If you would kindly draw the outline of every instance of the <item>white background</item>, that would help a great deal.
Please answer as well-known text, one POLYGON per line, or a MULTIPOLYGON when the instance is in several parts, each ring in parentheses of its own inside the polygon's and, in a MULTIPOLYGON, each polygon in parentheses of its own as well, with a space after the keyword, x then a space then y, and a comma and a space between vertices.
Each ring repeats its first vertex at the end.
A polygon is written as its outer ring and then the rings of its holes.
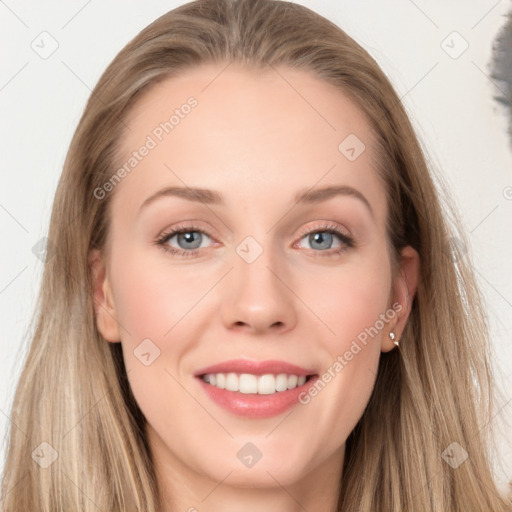
MULTIPOLYGON (((512 474, 512 450, 507 438, 512 438, 512 427, 503 420, 512 417, 512 345, 510 341, 512 322, 512 242, 511 229, 512 199, 503 191, 512 186, 512 150, 507 134, 506 111, 494 101, 489 65, 493 38, 505 21, 504 14, 512 8, 510 1, 482 0, 463 1, 392 0, 385 2, 375 0, 319 1, 297 1, 336 23, 371 53, 391 79, 410 114, 419 136, 434 166, 441 169, 469 234, 477 275, 488 306, 497 374, 504 392, 493 422, 502 430, 496 462, 498 483, 504 489, 512 474), (469 48, 454 60, 440 45, 455 30, 464 40, 452 35, 445 42, 456 55, 467 41, 469 48)), ((0 368, 0 433, 3 437, 9 425, 9 410, 26 347, 27 327, 40 281, 42 265, 31 249, 47 232, 52 201, 69 142, 91 90, 102 72, 120 49, 144 27, 160 15, 184 2, 143 1, 22 2, 0 1, 0 102, 2 110, 0 140, 2 157, 0 199, 1 266, 0 271, 1 351, 0 368), (56 51, 44 60, 32 48, 45 37, 45 49, 52 43, 47 36, 39 36, 45 30, 59 43, 56 51)), ((5 449, 3 445, 0 455, 2 469, 5 449)))

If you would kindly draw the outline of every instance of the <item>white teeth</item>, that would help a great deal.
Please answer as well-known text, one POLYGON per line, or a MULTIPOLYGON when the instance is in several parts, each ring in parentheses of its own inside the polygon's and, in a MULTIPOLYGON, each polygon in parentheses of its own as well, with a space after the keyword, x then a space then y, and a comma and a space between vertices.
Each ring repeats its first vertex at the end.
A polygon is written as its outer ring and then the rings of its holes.
POLYGON ((286 374, 278 374, 275 383, 275 387, 276 391, 283 391, 287 390, 287 386, 288 378, 286 374))
POLYGON ((288 378, 288 384, 287 382, 288 389, 291 389, 297 387, 298 377, 295 375, 290 375, 288 378))
POLYGON ((258 380, 256 375, 248 374, 241 374, 239 378, 239 391, 242 393, 257 393, 258 389, 258 380))
POLYGON ((274 375, 270 374, 260 376, 257 380, 258 380, 258 388, 257 392, 260 394, 272 394, 276 392, 275 385, 275 379, 274 375))
POLYGON ((216 374, 216 387, 220 388, 221 389, 225 389, 226 383, 226 378, 224 374, 216 374))
POLYGON ((272 394, 301 386, 306 382, 306 376, 289 375, 284 373, 275 375, 273 374, 267 374, 259 376, 246 373, 242 374, 232 373, 205 374, 202 378, 206 382, 220 389, 226 389, 230 391, 236 391, 247 394, 272 394))
POLYGON ((239 391, 239 380, 238 376, 234 373, 228 373, 226 377, 226 381, 225 388, 226 389, 230 391, 239 391))

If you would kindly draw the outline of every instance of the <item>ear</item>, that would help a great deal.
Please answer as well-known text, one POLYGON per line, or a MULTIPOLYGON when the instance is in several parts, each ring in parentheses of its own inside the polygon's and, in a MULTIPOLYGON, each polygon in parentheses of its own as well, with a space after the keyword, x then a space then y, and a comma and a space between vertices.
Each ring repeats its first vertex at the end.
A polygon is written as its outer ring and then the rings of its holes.
POLYGON ((384 333, 384 338, 382 344, 382 351, 386 352, 395 348, 394 342, 395 341, 400 341, 412 308, 412 304, 417 290, 420 270, 420 259, 416 250, 409 246, 406 246, 400 252, 400 257, 399 268, 393 279, 390 305, 397 313, 393 320, 389 322, 384 333), (395 334, 395 339, 393 342, 389 336, 390 331, 395 334))
POLYGON ((89 266, 91 274, 93 287, 93 297, 96 323, 98 330, 104 339, 110 342, 120 342, 120 332, 118 323, 111 289, 107 274, 105 262, 103 256, 99 250, 95 249, 89 253, 89 266))

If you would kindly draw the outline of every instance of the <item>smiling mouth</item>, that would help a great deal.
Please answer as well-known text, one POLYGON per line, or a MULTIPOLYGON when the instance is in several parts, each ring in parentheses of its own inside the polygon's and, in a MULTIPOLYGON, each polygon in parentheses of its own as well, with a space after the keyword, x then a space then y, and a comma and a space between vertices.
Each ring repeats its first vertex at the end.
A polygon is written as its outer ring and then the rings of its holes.
POLYGON ((316 375, 303 375, 287 374, 283 373, 277 374, 268 374, 258 375, 247 373, 210 373, 197 376, 208 384, 219 389, 247 394, 269 395, 283 392, 289 390, 295 389, 302 386, 316 375))

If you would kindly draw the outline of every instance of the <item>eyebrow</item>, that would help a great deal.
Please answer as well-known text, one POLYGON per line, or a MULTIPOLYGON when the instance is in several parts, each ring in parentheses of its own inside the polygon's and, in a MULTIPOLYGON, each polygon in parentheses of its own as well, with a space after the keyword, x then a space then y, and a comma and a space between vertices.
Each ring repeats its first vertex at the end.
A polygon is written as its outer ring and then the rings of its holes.
MULTIPOLYGON (((161 189, 146 199, 140 207, 140 211, 158 199, 165 197, 178 197, 189 201, 200 202, 205 204, 220 205, 225 204, 222 194, 217 191, 208 189, 192 187, 180 187, 172 186, 161 189)), ((337 196, 350 196, 359 199, 369 210, 373 217, 373 211, 369 202, 363 194, 355 188, 344 185, 338 186, 328 186, 317 189, 307 189, 299 191, 294 198, 295 204, 314 204, 329 200, 337 196)))

